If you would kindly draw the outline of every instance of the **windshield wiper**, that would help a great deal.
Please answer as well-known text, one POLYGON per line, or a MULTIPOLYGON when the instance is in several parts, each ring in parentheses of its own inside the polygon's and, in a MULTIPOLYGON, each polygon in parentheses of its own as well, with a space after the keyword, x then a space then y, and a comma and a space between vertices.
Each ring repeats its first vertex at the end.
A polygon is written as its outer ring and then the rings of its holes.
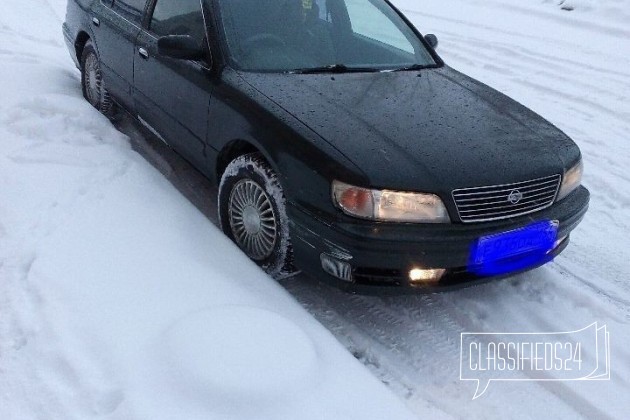
POLYGON ((376 68, 364 67, 349 67, 343 64, 334 64, 325 66, 299 69, 289 71, 288 73, 295 74, 306 74, 329 73, 348 73, 371 72, 378 72, 381 70, 376 68))
POLYGON ((432 67, 431 65, 419 64, 414 64, 409 66, 398 68, 391 71, 397 72, 402 71, 411 71, 420 70, 432 67))

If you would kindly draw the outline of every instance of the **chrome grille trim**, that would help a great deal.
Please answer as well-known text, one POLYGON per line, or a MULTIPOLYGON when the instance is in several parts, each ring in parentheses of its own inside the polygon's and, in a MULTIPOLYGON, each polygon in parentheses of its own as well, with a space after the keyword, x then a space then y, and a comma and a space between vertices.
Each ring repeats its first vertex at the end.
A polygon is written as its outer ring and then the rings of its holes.
MULTIPOLYGON (((469 204, 467 199, 466 204, 460 204, 458 207, 459 209, 471 207, 475 207, 488 205, 495 204, 501 204, 505 202, 506 194, 502 195, 504 196, 490 197, 488 198, 492 199, 498 198, 504 198, 501 200, 482 203, 475 203, 469 204)), ((527 193, 529 198, 543 197, 548 195, 551 191, 542 192, 542 193, 531 194, 527 193)), ((555 192, 555 186, 553 190, 555 192)))
MULTIPOLYGON (((503 192, 509 192, 518 187, 518 185, 532 183, 539 181, 540 180, 533 180, 531 181, 521 182, 513 184, 505 184, 499 185, 492 187, 474 187, 457 190, 457 192, 462 191, 468 191, 484 189, 488 189, 488 191, 484 191, 463 193, 458 195, 465 196, 469 196, 485 194, 491 194, 489 193, 497 194, 503 192), (500 187, 502 189, 495 189, 500 187), (507 187, 509 188, 502 188, 507 187)), ((555 186, 555 182, 558 180, 552 179, 545 181, 543 177, 543 181, 536 184, 538 186, 542 186, 543 189, 545 185, 549 184, 549 186, 555 186)))
MULTIPOLYGON (((513 188, 500 191, 484 192, 484 194, 500 194, 492 197, 498 198, 496 197, 503 197, 505 193, 509 193, 515 189, 513 188)), ((473 196, 470 194, 462 194, 460 195, 466 197, 460 200, 466 202, 464 201, 478 200, 481 193, 474 193, 477 195, 473 196)), ((557 184, 550 184, 550 185, 530 190, 528 191, 531 192, 542 191, 550 189, 555 189, 557 184)), ((491 197, 484 197, 482 198, 493 198, 491 197)))
POLYGON ((461 222, 468 223, 490 221, 503 219, 531 213, 547 208, 554 203, 561 184, 561 174, 516 183, 458 189, 451 191, 461 222), (510 194, 517 190, 523 194, 522 198, 515 204, 509 201, 510 194))

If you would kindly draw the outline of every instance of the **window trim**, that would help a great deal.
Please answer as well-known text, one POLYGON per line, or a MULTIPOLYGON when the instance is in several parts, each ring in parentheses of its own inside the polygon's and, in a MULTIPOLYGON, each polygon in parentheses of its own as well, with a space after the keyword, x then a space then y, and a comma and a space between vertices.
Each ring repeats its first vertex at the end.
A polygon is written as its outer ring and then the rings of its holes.
MULTIPOLYGON (((206 11, 204 5, 204 0, 198 0, 200 5, 204 26, 208 57, 204 60, 187 60, 185 61, 197 64, 202 68, 209 71, 214 67, 214 58, 212 52, 212 47, 210 43, 210 37, 208 25, 208 21, 206 17, 206 11)), ((148 0, 146 7, 141 29, 156 41, 161 37, 150 29, 150 25, 156 5, 159 0, 148 0)))
POLYGON ((122 7, 118 6, 119 2, 129 6, 125 0, 112 0, 109 6, 113 12, 128 22, 140 28, 142 27, 142 24, 146 16, 147 7, 152 0, 144 0, 145 4, 144 8, 140 12, 140 19, 138 20, 134 19, 131 13, 125 11, 122 7))
POLYGON ((430 68, 441 68, 445 66, 445 63, 434 48, 430 46, 424 36, 408 18, 389 0, 384 0, 400 17, 407 25, 411 30, 420 40, 420 41, 425 47, 436 63, 436 64, 430 68))

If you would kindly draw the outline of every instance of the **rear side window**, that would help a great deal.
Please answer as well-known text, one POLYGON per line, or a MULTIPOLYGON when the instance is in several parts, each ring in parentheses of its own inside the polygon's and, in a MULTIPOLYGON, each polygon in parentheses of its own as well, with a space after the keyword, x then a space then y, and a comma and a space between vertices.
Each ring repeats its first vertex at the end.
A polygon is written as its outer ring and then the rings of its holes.
POLYGON ((144 11, 146 4, 146 0, 114 0, 114 9, 120 13, 128 19, 134 23, 139 24, 141 23, 144 11))
POLYGON ((150 30, 158 36, 177 35, 189 35, 201 43, 204 39, 205 35, 205 29, 201 5, 199 0, 157 0, 150 25, 150 30))

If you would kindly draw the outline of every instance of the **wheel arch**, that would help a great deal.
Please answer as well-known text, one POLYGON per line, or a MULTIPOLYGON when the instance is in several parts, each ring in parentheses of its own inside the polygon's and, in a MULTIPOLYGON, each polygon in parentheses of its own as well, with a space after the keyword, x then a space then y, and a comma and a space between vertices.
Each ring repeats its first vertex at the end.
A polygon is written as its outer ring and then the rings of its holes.
POLYGON ((89 34, 87 32, 83 31, 79 31, 76 38, 74 45, 75 49, 75 53, 78 61, 80 62, 82 57, 83 51, 87 42, 92 39, 91 38, 89 34))
POLYGON ((220 182, 222 176, 229 163, 240 156, 251 153, 259 153, 270 166, 277 172, 277 167, 267 153, 260 147, 249 141, 241 139, 236 139, 231 141, 230 141, 222 148, 217 157, 216 161, 215 174, 217 182, 220 182))

